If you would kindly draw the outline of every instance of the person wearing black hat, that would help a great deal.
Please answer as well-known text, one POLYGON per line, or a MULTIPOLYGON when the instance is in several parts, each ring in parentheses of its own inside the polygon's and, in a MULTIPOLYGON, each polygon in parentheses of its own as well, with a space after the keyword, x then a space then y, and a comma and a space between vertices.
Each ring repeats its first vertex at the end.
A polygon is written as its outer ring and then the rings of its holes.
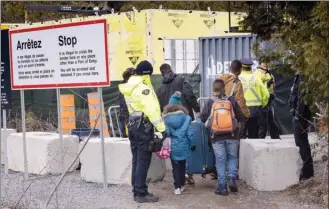
POLYGON ((242 138, 251 138, 255 139, 260 137, 258 135, 259 133, 259 118, 261 114, 261 110, 268 104, 269 97, 269 93, 266 87, 252 72, 252 67, 253 63, 252 60, 246 59, 241 59, 242 67, 242 71, 239 77, 242 83, 244 94, 246 101, 250 114, 250 116, 246 124, 245 128, 242 132, 242 138))
POLYGON ((128 134, 130 142, 132 155, 132 181, 134 200, 139 203, 150 202, 155 202, 159 201, 159 197, 148 192, 148 188, 146 184, 147 173, 151 162, 152 152, 160 151, 162 145, 162 141, 166 138, 165 130, 166 131, 164 122, 162 118, 159 103, 151 83, 150 76, 153 72, 153 68, 150 62, 146 61, 142 61, 138 65, 134 72, 135 74, 129 78, 128 82, 119 85, 119 90, 124 96, 128 109, 129 115, 128 134), (157 131, 162 133, 162 138, 159 140, 154 138, 154 126, 157 130, 157 131))

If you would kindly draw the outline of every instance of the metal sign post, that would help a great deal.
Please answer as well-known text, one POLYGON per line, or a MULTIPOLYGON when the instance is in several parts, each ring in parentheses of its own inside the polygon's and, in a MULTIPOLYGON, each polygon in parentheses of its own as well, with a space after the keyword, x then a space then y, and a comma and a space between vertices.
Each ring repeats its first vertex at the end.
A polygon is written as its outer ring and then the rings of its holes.
POLYGON ((26 137, 26 125, 25 118, 26 120, 25 111, 25 103, 24 90, 20 90, 21 102, 21 114, 22 126, 23 144, 24 163, 24 179, 27 180, 28 180, 29 176, 28 171, 28 163, 27 154, 26 137))
POLYGON ((102 164, 103 182, 103 187, 106 188, 107 188, 107 173, 105 159, 105 151, 104 138, 104 134, 103 117, 103 107, 102 92, 102 88, 98 87, 99 101, 100 115, 99 120, 100 118, 100 130, 101 146, 102 160, 102 164))
MULTIPOLYGON (((7 138, 4 138, 3 141, 4 157, 3 161, 4 161, 5 170, 5 174, 8 174, 8 163, 7 148, 7 138)), ((2 114, 3 122, 3 132, 6 133, 7 125, 7 120, 6 113, 7 115, 6 109, 3 109, 3 116, 2 114)))
MULTIPOLYGON (((1 116, 2 102, 2 96, 1 92, 2 86, 1 80, 2 82, 2 70, 1 68, 0 75, 0 114, 1 116)), ((2 189, 2 185, 1 180, 2 182, 2 176, 0 171, 0 208, 2 208, 2 202, 1 204, 2 200, 1 202, 2 195, 1 193, 2 189)), ((0 151, 1 153, 2 145, 2 139, 1 135, 2 137, 1 130, 1 118, 0 121, 0 151)), ((0 164, 1 162, 1 155, 2 155, 0 152, 0 164)), ((1 9, 1 5, 0 7, 1 9)))
POLYGON ((64 161, 63 144, 63 136, 62 127, 61 112, 62 114, 60 103, 60 89, 57 88, 56 90, 57 98, 57 106, 58 122, 58 128, 60 144, 60 162, 62 174, 65 170, 64 165, 64 161))
MULTIPOLYGON (((0 95, 0 129, 1 127, 1 121, 3 118, 3 133, 7 132, 6 131, 6 111, 10 109, 11 109, 12 104, 11 97, 12 93, 11 90, 10 67, 9 62, 10 64, 9 51, 9 41, 8 30, 1 30, 1 74, 0 78, 1 76, 0 95), (1 113, 3 113, 3 117, 1 117, 1 113)), ((5 174, 8 174, 8 168, 7 147, 6 138, 2 138, 0 135, 0 150, 4 149, 4 156, 3 154, 4 159, 1 159, 2 153, 0 156, 0 160, 4 161, 5 167, 5 174), (2 145, 4 146, 2 149, 2 145)), ((1 194, 2 185, 1 183, 2 177, 0 173, 0 198, 2 197, 1 194)), ((1 202, 0 204, 0 209, 1 207, 1 202)), ((5 133, 4 136, 6 135, 5 133)))

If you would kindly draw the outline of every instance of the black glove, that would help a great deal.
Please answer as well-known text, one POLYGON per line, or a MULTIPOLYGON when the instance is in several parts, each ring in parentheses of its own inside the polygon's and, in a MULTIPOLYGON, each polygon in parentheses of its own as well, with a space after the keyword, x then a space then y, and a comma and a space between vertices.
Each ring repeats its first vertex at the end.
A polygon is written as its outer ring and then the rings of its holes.
POLYGON ((192 145, 191 148, 191 150, 192 152, 196 150, 196 145, 192 145))
POLYGON ((148 151, 153 152, 159 152, 161 150, 163 141, 162 138, 159 138, 158 135, 154 135, 153 141, 152 139, 149 144, 149 148, 148 151))
POLYGON ((270 94, 269 100, 272 101, 275 99, 275 95, 274 94, 270 94))
POLYGON ((161 132, 162 138, 162 143, 167 137, 167 135, 165 131, 163 132, 161 132))

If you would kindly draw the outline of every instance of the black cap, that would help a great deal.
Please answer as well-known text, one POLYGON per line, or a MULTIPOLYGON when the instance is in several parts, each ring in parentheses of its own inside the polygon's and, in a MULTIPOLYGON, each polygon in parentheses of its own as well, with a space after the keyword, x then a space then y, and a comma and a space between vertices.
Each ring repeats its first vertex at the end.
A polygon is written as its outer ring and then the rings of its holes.
POLYGON ((137 66, 135 70, 135 74, 140 75, 151 75, 153 72, 153 67, 150 62, 149 62, 146 60, 142 61, 137 65, 137 66))
POLYGON ((254 64, 252 60, 245 58, 240 60, 242 65, 242 67, 250 67, 254 64))

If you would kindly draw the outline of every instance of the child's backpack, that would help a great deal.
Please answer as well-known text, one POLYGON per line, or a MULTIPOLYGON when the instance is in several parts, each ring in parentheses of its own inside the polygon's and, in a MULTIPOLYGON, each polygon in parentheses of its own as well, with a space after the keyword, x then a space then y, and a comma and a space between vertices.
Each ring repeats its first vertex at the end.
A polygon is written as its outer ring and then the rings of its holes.
POLYGON ((211 136, 214 137, 215 135, 232 134, 234 137, 234 133, 237 129, 237 120, 235 116, 232 103, 228 100, 228 97, 216 98, 218 97, 213 97, 212 100, 214 101, 212 107, 210 116, 208 119, 207 123, 207 127, 210 131, 211 136))

